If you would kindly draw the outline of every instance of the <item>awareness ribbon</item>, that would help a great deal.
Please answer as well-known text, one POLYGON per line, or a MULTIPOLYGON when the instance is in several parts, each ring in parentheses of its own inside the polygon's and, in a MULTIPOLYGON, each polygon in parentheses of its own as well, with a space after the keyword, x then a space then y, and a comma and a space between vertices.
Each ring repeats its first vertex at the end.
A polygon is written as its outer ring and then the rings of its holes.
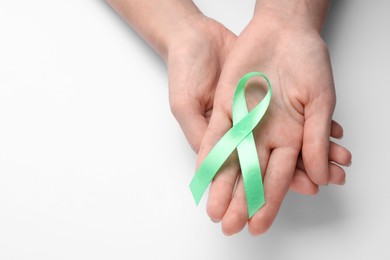
POLYGON ((209 153, 200 166, 194 176, 190 184, 191 191, 197 205, 208 186, 223 164, 235 149, 237 149, 246 196, 249 219, 265 204, 264 192, 261 171, 256 147, 252 131, 260 121, 266 112, 271 100, 272 92, 270 81, 265 75, 259 72, 250 72, 242 77, 237 86, 234 96, 232 108, 233 126, 218 142, 209 153), (256 75, 264 78, 268 85, 268 90, 265 96, 259 104, 254 109, 249 112, 246 104, 245 95, 245 87, 248 80, 256 75))

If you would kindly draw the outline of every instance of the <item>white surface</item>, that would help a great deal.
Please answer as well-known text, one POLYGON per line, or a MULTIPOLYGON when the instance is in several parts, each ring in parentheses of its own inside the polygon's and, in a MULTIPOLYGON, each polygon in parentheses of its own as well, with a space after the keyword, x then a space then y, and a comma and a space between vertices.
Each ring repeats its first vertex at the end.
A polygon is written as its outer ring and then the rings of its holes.
MULTIPOLYGON (((246 230, 234 237, 224 237, 218 224, 213 224, 206 215, 204 202, 196 209, 187 186, 194 171, 195 158, 170 112, 167 97, 167 74, 164 64, 138 36, 129 29, 103 1, 74 1, 42 0, 38 1, 0 1, 0 259, 203 259, 325 259, 390 259, 390 167, 388 150, 390 146, 389 101, 390 37, 388 29, 390 22, 389 1, 335 1, 324 34, 331 51, 338 98, 335 118, 345 126, 345 136, 342 142, 353 151, 353 166, 349 168, 347 184, 343 187, 325 187, 315 198, 289 194, 271 230, 262 237, 251 237, 246 230)), ((205 13, 221 21, 238 34, 250 18, 254 1, 197 0, 205 13)))

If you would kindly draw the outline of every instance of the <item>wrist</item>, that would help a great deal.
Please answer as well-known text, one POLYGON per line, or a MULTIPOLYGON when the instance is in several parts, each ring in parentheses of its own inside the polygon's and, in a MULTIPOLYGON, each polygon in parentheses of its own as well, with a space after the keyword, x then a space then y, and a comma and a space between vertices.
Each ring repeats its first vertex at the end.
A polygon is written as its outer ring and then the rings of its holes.
POLYGON ((154 0, 106 0, 141 37, 163 58, 166 58, 169 46, 173 38, 176 37, 176 33, 189 25, 190 21, 202 15, 200 11, 191 0, 168 0, 164 1, 154 0))
POLYGON ((169 26, 159 31, 158 38, 156 42, 156 49, 160 56, 166 61, 169 55, 169 53, 172 49, 176 49, 181 44, 189 43, 187 38, 191 38, 189 35, 193 34, 198 24, 206 18, 200 11, 198 12, 194 12, 180 18, 176 18, 176 21, 169 26))
POLYGON ((189 34, 194 29, 194 25, 196 24, 204 18, 204 15, 198 10, 193 12, 180 15, 176 17, 168 24, 162 24, 160 28, 156 30, 156 32, 152 43, 151 44, 160 56, 166 61, 168 57, 170 50, 179 42, 189 34))
POLYGON ((289 19, 281 18, 280 13, 276 14, 264 9, 260 12, 256 14, 240 36, 240 38, 249 43, 247 44, 253 46, 250 48, 257 48, 262 51, 262 58, 268 61, 277 62, 290 56, 292 52, 301 53, 299 52, 322 53, 327 52, 327 47, 321 36, 320 31, 311 25, 302 25, 302 22, 289 19))
POLYGON ((264 16, 268 17, 274 21, 287 27, 305 30, 313 30, 319 33, 321 32, 325 19, 329 4, 329 0, 257 0, 255 8, 254 17, 260 17, 264 16))

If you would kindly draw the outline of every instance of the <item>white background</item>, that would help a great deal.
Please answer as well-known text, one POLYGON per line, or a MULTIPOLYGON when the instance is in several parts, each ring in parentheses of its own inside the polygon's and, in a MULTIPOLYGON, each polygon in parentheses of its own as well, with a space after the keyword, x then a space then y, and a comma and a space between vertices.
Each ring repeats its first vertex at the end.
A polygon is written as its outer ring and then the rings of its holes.
MULTIPOLYGON (((220 230, 220 226, 211 222, 205 212, 205 200, 196 208, 187 185, 194 172, 195 157, 169 110, 167 94, 167 72, 163 62, 102 0, 66 1, 51 0, 25 1, 0 1, 0 259, 186 259, 385 259, 390 259, 390 168, 389 79, 390 61, 389 1, 334 1, 324 33, 331 52, 338 99, 334 118, 341 122, 346 130, 342 143, 353 151, 353 165, 347 170, 348 178, 345 187, 323 187, 317 196, 307 197, 289 193, 273 226, 265 236, 251 237, 246 230, 233 237, 225 237, 220 230)), ((236 33, 242 30, 251 17, 254 1, 198 0, 199 7, 208 15, 219 20, 236 33)))

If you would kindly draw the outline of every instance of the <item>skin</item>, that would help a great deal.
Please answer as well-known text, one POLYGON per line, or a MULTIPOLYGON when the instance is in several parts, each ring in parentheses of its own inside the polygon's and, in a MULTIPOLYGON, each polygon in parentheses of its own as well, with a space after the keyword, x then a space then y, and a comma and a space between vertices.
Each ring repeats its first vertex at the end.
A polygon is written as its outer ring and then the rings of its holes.
MULTIPOLYGON (((221 24, 204 16, 191 1, 181 0, 158 1, 154 0, 109 0, 108 2, 160 55, 167 64, 169 77, 169 96, 171 109, 192 148, 199 153, 198 166, 215 144, 231 126, 231 104, 236 84, 241 76, 250 71, 262 71, 269 77, 273 85, 273 99, 266 118, 254 132, 262 169, 267 203, 249 222, 249 231, 255 235, 264 233, 272 223, 288 189, 303 194, 317 194, 319 185, 331 183, 342 185, 345 181, 345 171, 338 165, 349 165, 352 156, 347 149, 329 140, 330 136, 341 139, 343 132, 342 127, 331 119, 335 103, 334 89, 328 52, 325 45, 319 35, 321 21, 314 19, 297 19, 293 24, 291 19, 283 20, 288 12, 288 6, 279 6, 263 5, 266 1, 257 4, 254 17, 248 26, 238 38, 221 24), (277 13, 283 9, 283 16, 277 13)), ((239 232, 248 222, 245 197, 236 154, 233 154, 211 185, 207 207, 208 214, 214 222, 222 221, 222 229, 225 234, 229 235, 239 232), (233 187, 238 180, 236 191, 233 187)), ((255 84, 247 89, 248 103, 249 107, 256 105, 261 98, 263 92, 255 84)), ((305 9, 295 5, 294 13, 304 14, 305 9)), ((315 5, 310 8, 310 15, 317 10, 315 5)), ((316 7, 321 11, 326 7, 316 7)))
MULTIPOLYGON (((331 181, 340 184, 345 181, 345 173, 341 167, 328 161, 333 161, 341 165, 349 165, 351 158, 350 152, 330 141, 332 116, 336 100, 333 79, 328 51, 320 35, 322 21, 317 17, 325 17, 327 5, 319 1, 310 1, 311 7, 292 4, 284 1, 259 1, 253 18, 237 40, 226 61, 218 83, 214 101, 213 113, 199 152, 198 166, 216 143, 231 126, 231 106, 236 82, 248 71, 261 71, 269 77, 273 85, 273 98, 265 119, 254 132, 259 158, 263 174, 266 203, 248 222, 249 231, 254 235, 262 234, 268 230, 275 218, 282 202, 293 180, 297 165, 303 165, 307 175, 314 184, 325 185, 331 181), (314 16, 310 11, 319 13, 314 16)), ((207 208, 209 216, 216 221, 222 220, 222 231, 228 235, 239 232, 245 225, 248 217, 242 180, 239 174, 239 165, 235 154, 215 178, 211 186, 207 208), (238 185, 234 189, 238 177, 238 185)), ((249 89, 250 94, 247 98, 249 107, 256 105, 264 93, 263 89, 249 89)))

